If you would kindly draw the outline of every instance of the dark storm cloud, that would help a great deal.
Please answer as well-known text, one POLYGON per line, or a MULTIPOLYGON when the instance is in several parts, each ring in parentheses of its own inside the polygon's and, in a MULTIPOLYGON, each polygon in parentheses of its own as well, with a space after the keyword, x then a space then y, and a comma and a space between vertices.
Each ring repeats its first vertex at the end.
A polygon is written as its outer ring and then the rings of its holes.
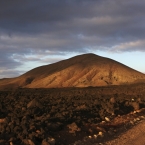
MULTIPOLYGON (((64 49, 66 51, 74 49, 83 49, 84 47, 105 46, 110 46, 115 45, 115 42, 110 40, 115 39, 116 43, 121 43, 125 41, 133 41, 137 39, 144 39, 144 35, 142 33, 145 27, 144 24, 145 19, 144 16, 145 12, 144 5, 145 7, 145 2, 140 0, 137 2, 134 0, 130 1, 110 0, 111 1, 103 0, 78 0, 80 1, 72 0, 45 0, 41 1, 35 0, 27 1, 19 1, 17 0, 11 1, 6 0, 6 1, 1 2, 0 9, 0 26, 1 32, 7 33, 9 36, 13 37, 14 34, 19 36, 20 35, 25 38, 24 35, 27 37, 27 35, 33 39, 38 38, 40 39, 39 48, 63 50, 64 49), (56 41, 56 45, 50 44, 41 42, 43 37, 43 39, 48 38, 48 41, 56 41), (80 38, 80 35, 85 36, 80 38)), ((35 49, 35 40, 32 41, 33 45, 28 42, 29 46, 35 49)))
POLYGON ((8 68, 12 69, 10 68, 15 68, 19 65, 23 65, 22 64, 21 62, 17 62, 17 61, 13 59, 11 55, 5 52, 1 52, 3 53, 0 53, 0 69, 4 69, 8 68))
MULTIPOLYGON (((24 58, 28 61, 30 61, 30 57, 25 57, 25 56, 41 54, 42 57, 48 55, 48 56, 53 54, 57 55, 64 54, 68 52, 86 52, 95 50, 110 51, 118 52, 119 51, 145 51, 145 33, 143 33, 145 29, 145 7, 145 1, 139 0, 128 0, 130 1, 122 0, 60 0, 45 0, 41 1, 37 0, 5 0, 0 2, 0 53, 1 57, 0 60, 0 67, 10 68, 13 66, 14 68, 20 66, 23 62, 24 58)), ((33 61, 40 61, 34 56, 32 56, 33 61)))

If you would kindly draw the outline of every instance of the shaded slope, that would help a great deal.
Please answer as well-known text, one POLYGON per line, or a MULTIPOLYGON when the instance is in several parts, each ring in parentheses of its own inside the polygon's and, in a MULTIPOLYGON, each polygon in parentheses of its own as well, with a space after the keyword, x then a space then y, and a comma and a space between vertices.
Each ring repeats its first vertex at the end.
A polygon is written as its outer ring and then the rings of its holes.
POLYGON ((39 67, 32 70, 19 77, 12 79, 4 79, 0 81, 0 87, 5 87, 7 86, 12 87, 17 87, 40 88, 63 87, 80 87, 95 86, 116 85, 124 84, 129 83, 141 82, 145 80, 145 75, 126 66, 120 63, 108 58, 101 57, 97 55, 93 54, 85 54, 83 55, 75 56, 75 57, 65 60, 52 64, 44 66, 39 67))

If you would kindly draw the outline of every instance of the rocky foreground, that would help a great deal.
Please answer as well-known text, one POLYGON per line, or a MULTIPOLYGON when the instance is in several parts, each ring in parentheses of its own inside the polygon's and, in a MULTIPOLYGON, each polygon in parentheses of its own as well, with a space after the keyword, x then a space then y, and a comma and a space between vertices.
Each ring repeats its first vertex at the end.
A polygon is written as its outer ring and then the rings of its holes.
POLYGON ((145 120, 145 84, 135 84, 137 85, 123 86, 95 87, 85 88, 74 88, 52 89, 28 89, 6 90, 0 92, 0 144, 3 145, 71 145, 92 145, 105 144, 110 140, 115 138, 119 135, 127 130, 139 122, 145 120))

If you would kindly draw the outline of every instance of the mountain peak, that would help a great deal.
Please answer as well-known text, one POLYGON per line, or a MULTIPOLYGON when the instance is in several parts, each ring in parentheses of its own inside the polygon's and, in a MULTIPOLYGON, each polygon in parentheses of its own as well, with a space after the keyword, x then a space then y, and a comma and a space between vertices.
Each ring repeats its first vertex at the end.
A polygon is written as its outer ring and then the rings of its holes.
POLYGON ((77 57, 81 58, 85 58, 98 57, 102 57, 93 53, 85 53, 87 54, 81 54, 73 57, 73 58, 77 58, 77 57))

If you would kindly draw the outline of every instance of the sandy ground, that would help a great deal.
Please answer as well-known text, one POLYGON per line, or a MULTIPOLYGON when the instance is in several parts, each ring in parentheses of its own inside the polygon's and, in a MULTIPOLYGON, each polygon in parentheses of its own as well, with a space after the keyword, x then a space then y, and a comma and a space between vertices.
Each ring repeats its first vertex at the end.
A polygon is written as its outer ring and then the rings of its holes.
POLYGON ((138 124, 123 134, 118 137, 118 138, 111 141, 106 142, 105 145, 145 145, 145 120, 144 120, 138 124))

